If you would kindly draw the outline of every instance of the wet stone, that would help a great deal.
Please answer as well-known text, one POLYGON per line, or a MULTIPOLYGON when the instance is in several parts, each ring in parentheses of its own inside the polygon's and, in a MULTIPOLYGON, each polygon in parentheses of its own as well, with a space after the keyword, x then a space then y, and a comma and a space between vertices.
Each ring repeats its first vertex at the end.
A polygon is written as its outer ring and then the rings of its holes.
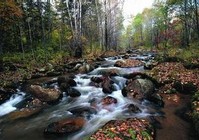
POLYGON ((125 112, 132 113, 138 113, 142 112, 139 107, 138 107, 134 104, 130 104, 126 106, 125 105, 125 110, 126 108, 125 112))
POLYGON ((100 83, 103 82, 103 77, 91 77, 91 81, 96 83, 100 83))
POLYGON ((106 97, 101 100, 103 106, 104 105, 117 104, 117 99, 113 98, 115 97, 108 96, 106 97))
POLYGON ((136 79, 134 80, 128 80, 127 82, 127 86, 122 89, 122 94, 125 98, 126 97, 137 99, 139 100, 143 99, 150 98, 150 97, 153 93, 155 89, 155 86, 154 85, 150 80, 146 79, 136 79))
POLYGON ((20 119, 25 119, 33 116, 34 115, 35 115, 41 112, 42 110, 42 108, 23 108, 23 109, 12 112, 7 116, 7 119, 10 121, 12 121, 20 119))
POLYGON ((66 92, 66 95, 72 97, 77 97, 81 96, 81 93, 77 90, 73 88, 68 88, 66 92))
POLYGON ((31 85, 28 89, 29 92, 34 96, 42 101, 46 102, 51 103, 59 101, 60 97, 61 99, 63 95, 62 95, 60 91, 56 89, 44 88, 38 85, 31 85))
POLYGON ((82 129, 86 122, 84 118, 80 117, 74 117, 72 118, 68 118, 55 122, 52 123, 47 126, 48 127, 44 129, 44 134, 49 135, 47 134, 63 135, 68 135, 76 132, 82 129))
POLYGON ((73 114, 73 115, 78 116, 90 118, 90 115, 93 114, 97 114, 97 110, 93 107, 85 106, 78 106, 74 107, 67 110, 73 114))
POLYGON ((114 83, 110 78, 105 76, 103 79, 102 86, 102 91, 106 94, 111 94, 114 90, 114 88, 113 83, 114 83))
POLYGON ((61 89, 65 90, 69 87, 73 87, 77 85, 77 84, 73 78, 62 76, 61 76, 57 78, 58 86, 60 86, 61 89))

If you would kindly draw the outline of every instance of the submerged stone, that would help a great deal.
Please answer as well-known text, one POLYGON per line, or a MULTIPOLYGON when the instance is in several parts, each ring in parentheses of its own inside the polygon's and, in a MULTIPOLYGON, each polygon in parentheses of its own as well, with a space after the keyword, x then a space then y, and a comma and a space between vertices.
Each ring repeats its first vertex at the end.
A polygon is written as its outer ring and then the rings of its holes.
POLYGON ((14 121, 15 120, 28 118, 41 112, 42 110, 41 106, 40 108, 23 108, 23 109, 12 112, 7 116, 7 119, 10 121, 14 121))

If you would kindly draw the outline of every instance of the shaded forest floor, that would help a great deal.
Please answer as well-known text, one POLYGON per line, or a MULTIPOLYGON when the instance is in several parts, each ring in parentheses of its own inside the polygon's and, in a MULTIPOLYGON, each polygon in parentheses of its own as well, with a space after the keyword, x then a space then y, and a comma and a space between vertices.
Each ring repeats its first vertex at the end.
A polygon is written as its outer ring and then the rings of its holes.
MULTIPOLYGON (((181 57, 183 55, 179 52, 162 52, 152 51, 156 54, 154 60, 144 65, 145 69, 147 69, 143 72, 154 80, 155 80, 159 87, 158 92, 163 98, 165 104, 162 110, 165 114, 165 118, 157 117, 152 121, 157 129, 156 130, 156 139, 167 140, 175 140, 179 139, 182 140, 191 139, 195 137, 195 133, 199 134, 199 67, 199 59, 197 52, 196 53, 197 55, 193 54, 181 57), (189 130, 192 130, 192 124, 194 124, 194 131, 189 132, 189 130)), ((113 56, 117 56, 119 53, 112 51, 97 56, 89 55, 84 58, 85 59, 79 58, 80 59, 72 58, 64 58, 60 61, 53 64, 51 63, 46 63, 46 65, 41 64, 40 66, 36 65, 31 65, 27 66, 22 63, 6 62, 1 62, 0 75, 0 103, 2 103, 11 96, 11 94, 15 92, 17 88, 25 83, 29 80, 44 77, 52 77, 62 75, 72 75, 78 73, 86 73, 97 66, 99 62, 103 61, 105 57, 113 56)), ((121 53, 128 57, 128 50, 127 53, 121 53)), ((142 50, 137 51, 142 54, 143 50, 142 50)))

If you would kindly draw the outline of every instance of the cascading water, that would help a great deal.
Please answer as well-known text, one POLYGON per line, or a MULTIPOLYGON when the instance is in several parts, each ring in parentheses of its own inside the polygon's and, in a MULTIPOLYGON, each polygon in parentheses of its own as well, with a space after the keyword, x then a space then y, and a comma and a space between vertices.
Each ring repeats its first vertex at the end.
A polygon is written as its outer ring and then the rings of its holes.
MULTIPOLYGON (((64 96, 62 100, 59 104, 49 107, 39 114, 26 120, 20 120, 13 123, 4 124, 2 128, 0 125, 0 130, 3 129, 3 131, 0 136, 3 140, 11 139, 30 140, 56 139, 63 140, 67 139, 74 140, 81 140, 85 136, 89 135, 110 120, 117 119, 125 118, 136 117, 140 118, 152 115, 157 115, 156 113, 148 111, 150 107, 143 102, 134 101, 134 100, 123 97, 121 91, 125 84, 127 80, 120 75, 122 75, 139 71, 143 71, 143 67, 127 68, 119 68, 112 66, 119 58, 121 61, 121 57, 115 58, 111 57, 106 59, 104 64, 107 67, 100 67, 87 74, 77 74, 74 79, 78 85, 74 88, 81 93, 81 97, 73 98, 64 96), (82 107, 86 106, 90 108, 92 99, 93 100, 99 101, 95 107, 97 111, 86 116, 87 122, 83 129, 77 133, 69 136, 44 138, 43 134, 43 130, 46 126, 52 122, 57 121, 72 115, 72 114, 69 110, 76 107, 82 107), (111 94, 107 95, 102 92, 102 88, 90 85, 91 81, 91 77, 100 77, 102 74, 110 69, 114 69, 118 71, 118 76, 112 76, 111 78, 114 82, 114 87, 115 91, 111 94), (106 96, 110 96, 116 99, 118 103, 109 105, 105 107, 99 102, 106 96), (142 111, 138 113, 131 113, 125 112, 125 106, 129 104, 134 104, 138 106, 142 111)), ((23 100, 25 93, 19 92, 10 98, 10 100, 0 106, 0 116, 5 115, 17 109, 15 106, 18 103, 23 100)), ((58 88, 57 83, 52 83, 51 87, 58 88)), ((2 120, 0 117, 0 123, 2 120)))
POLYGON ((16 94, 12 95, 10 99, 6 102, 4 104, 0 105, 0 117, 5 115, 17 109, 15 106, 17 104, 23 100, 25 95, 25 93, 18 91, 16 94))

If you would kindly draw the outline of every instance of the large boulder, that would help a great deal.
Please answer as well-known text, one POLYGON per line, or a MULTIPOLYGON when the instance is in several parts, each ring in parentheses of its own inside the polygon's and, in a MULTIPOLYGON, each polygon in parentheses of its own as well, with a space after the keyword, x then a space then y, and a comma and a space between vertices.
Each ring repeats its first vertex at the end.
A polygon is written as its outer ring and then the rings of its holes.
POLYGON ((122 89, 122 93, 124 97, 126 97, 138 99, 140 100, 141 99, 146 99, 150 97, 154 92, 155 88, 154 84, 149 80, 147 79, 137 79, 133 80, 128 80, 127 82, 127 86, 122 89))
POLYGON ((143 79, 137 78, 139 79, 131 79, 127 81, 127 85, 122 90, 122 95, 125 97, 129 97, 127 98, 141 100, 146 99, 152 102, 161 107, 165 106, 164 105, 163 99, 160 95, 155 92, 155 86, 153 82, 151 80, 147 79, 143 79))
POLYGON ((100 139, 109 140, 107 139, 114 140, 135 140, 133 139, 140 140, 152 140, 155 138, 154 133, 154 128, 150 124, 148 121, 139 119, 131 118, 132 119, 118 120, 114 120, 110 121, 101 128, 98 130, 87 139, 89 140, 100 139))
POLYGON ((68 118, 55 122, 52 123, 47 126, 48 127, 44 129, 44 134, 49 134, 62 135, 66 134, 65 135, 69 134, 68 135, 76 132, 82 129, 84 125, 86 122, 84 118, 80 117, 76 117, 72 118, 68 118))
POLYGON ((59 101, 59 100, 62 96, 61 92, 60 91, 56 89, 44 88, 38 85, 31 85, 28 90, 31 94, 40 100, 44 102, 53 103, 59 101))
POLYGON ((125 60, 120 60, 116 61, 116 64, 115 62, 114 66, 124 68, 133 67, 137 67, 143 65, 143 63, 141 61, 133 59, 123 59, 125 60))

